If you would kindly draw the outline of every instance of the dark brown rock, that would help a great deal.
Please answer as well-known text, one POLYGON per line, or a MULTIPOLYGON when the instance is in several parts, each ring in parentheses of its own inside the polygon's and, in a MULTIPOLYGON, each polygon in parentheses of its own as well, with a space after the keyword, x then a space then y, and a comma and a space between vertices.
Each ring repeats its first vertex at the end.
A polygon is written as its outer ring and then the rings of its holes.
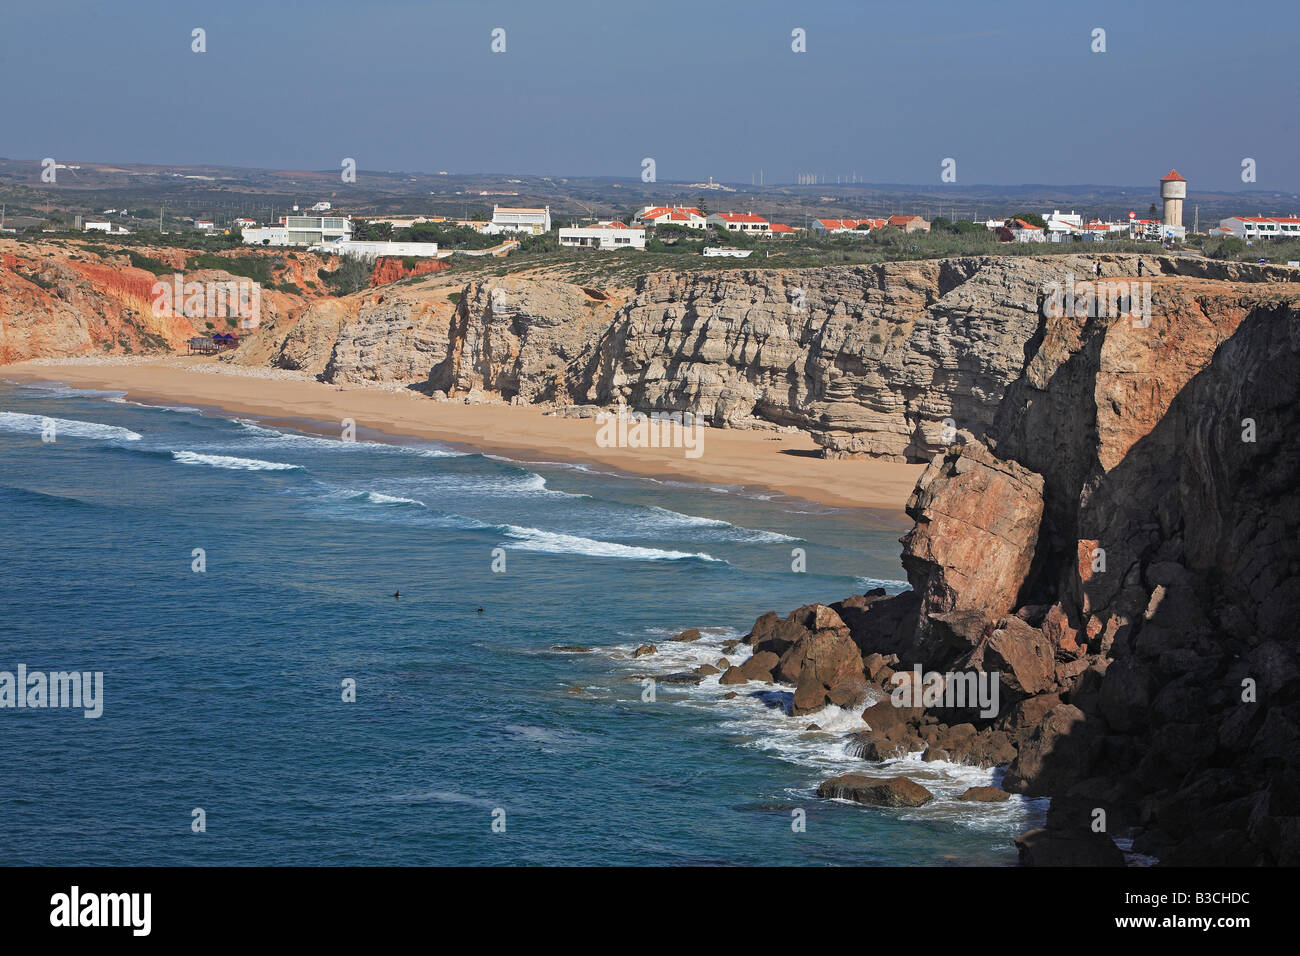
POLYGON ((932 800, 934 796, 927 789, 905 777, 874 778, 859 774, 847 774, 824 781, 818 788, 818 796, 824 798, 840 798, 863 804, 888 807, 913 807, 920 806, 932 800))
POLYGON ((859 703, 867 693, 861 657, 856 645, 849 637, 846 629, 818 630, 787 652, 786 661, 792 656, 797 656, 798 680, 793 700, 792 713, 797 716, 817 711, 829 704, 847 708, 859 703))
POLYGON ((1109 837, 1104 835, 1087 835, 1071 833, 1058 833, 1044 829, 1036 829, 1028 832, 1016 838, 1015 843, 1019 851, 1021 865, 1040 867, 1105 867, 1125 865, 1123 854, 1109 837))
POLYGON ((959 800, 973 802, 1003 802, 1009 800, 1011 795, 1005 791, 993 786, 977 786, 969 788, 956 798, 959 800))
POLYGON ((739 667, 739 671, 746 680, 761 681, 767 683, 773 683, 772 673, 779 662, 777 655, 769 651, 760 651, 755 653, 739 667))
POLYGON ((1067 704, 1058 704, 1020 745, 1015 759, 1011 764, 1003 780, 1003 787, 1009 791, 1035 796, 1064 791, 1072 784, 1086 777, 1097 752, 1099 741, 1096 731, 1087 724, 1085 716, 1079 709, 1067 704))

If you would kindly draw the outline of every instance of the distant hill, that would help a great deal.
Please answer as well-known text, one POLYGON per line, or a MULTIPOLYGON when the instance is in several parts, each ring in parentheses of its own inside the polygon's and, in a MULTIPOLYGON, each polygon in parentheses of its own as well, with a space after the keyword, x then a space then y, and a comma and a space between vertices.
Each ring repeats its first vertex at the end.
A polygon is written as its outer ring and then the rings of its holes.
MULTIPOLYGON (((40 161, 0 159, 0 199, 8 205, 9 216, 98 215, 107 209, 131 209, 147 220, 165 206, 168 217, 198 217, 224 224, 242 215, 262 221, 288 212, 295 203, 303 209, 324 200, 342 215, 369 215, 411 213, 466 217, 490 213, 493 205, 549 205, 558 218, 622 217, 640 206, 653 203, 704 203, 710 211, 756 211, 774 221, 803 226, 814 218, 903 214, 988 219, 1026 211, 1074 210, 1090 217, 1119 218, 1132 211, 1143 217, 1159 201, 1156 170, 1150 184, 1129 186, 1081 185, 842 184, 790 185, 715 184, 713 190, 686 183, 645 183, 637 179, 358 170, 355 184, 342 182, 340 171, 252 169, 232 167, 72 162, 57 171, 57 184, 42 184, 40 161)), ((1198 210, 1202 224, 1237 214, 1289 215, 1300 211, 1300 194, 1270 191, 1200 192, 1192 182, 1184 212, 1189 228, 1198 210)))

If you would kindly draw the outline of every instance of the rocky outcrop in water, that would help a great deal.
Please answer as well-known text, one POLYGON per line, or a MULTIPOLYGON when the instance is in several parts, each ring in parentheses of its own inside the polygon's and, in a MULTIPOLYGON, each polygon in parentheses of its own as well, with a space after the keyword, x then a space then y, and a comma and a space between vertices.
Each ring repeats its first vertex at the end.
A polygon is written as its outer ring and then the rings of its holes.
MULTIPOLYGON (((864 760, 885 760, 922 749, 951 757, 963 741, 991 735, 974 761, 1006 764, 1005 790, 1053 797, 1046 827, 1017 841, 1026 863, 1104 865, 1123 862, 1112 837, 1129 832, 1135 849, 1169 864, 1300 864, 1300 574, 1300 289, 1159 277, 1154 282, 1151 321, 1128 316, 1046 316, 1030 342, 1024 370, 1008 387, 983 441, 968 438, 932 459, 908 508, 917 525, 902 541, 911 591, 894 598, 856 598, 834 605, 864 657, 864 677, 885 691, 914 666, 929 674, 996 674, 1000 707, 990 716, 941 698, 902 708, 884 700, 863 712, 867 728, 847 742, 864 760)), ((765 614, 753 634, 774 635, 780 619, 765 614)))

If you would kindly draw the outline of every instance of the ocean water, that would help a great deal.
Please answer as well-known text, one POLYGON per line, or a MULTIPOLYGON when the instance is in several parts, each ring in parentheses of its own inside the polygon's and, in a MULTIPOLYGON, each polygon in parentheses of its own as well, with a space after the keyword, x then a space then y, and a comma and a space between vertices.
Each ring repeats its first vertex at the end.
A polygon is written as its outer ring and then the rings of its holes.
POLYGON ((862 727, 856 712, 786 717, 780 689, 663 683, 647 701, 643 681, 718 660, 722 640, 743 635, 758 614, 856 594, 879 583, 900 590, 899 517, 825 508, 729 488, 652 481, 556 463, 512 461, 428 442, 386 443, 363 429, 354 443, 313 434, 313 423, 274 426, 197 408, 149 406, 55 385, 0 385, 0 671, 102 671, 103 716, 87 720, 79 709, 0 709, 0 751, 7 765, 0 803, 4 864, 608 864, 952 865, 1014 863, 1013 836, 1043 820, 1040 800, 968 805, 954 798, 968 786, 992 782, 990 771, 911 759, 879 767, 846 755, 841 734, 862 727), (814 796, 821 779, 850 770, 888 776, 906 772, 939 798, 917 810, 874 810, 814 796), (705 631, 697 644, 663 643, 687 626, 705 631), (630 652, 644 641, 659 645, 657 656, 633 660, 630 652), (791 572, 793 548, 805 549, 807 572, 791 572), (204 810, 207 832, 192 832, 194 809, 204 810), (356 702, 343 701, 343 681, 355 680, 356 702), (207 569, 192 570, 199 547, 207 569), (41 441, 50 418, 56 440, 41 441))

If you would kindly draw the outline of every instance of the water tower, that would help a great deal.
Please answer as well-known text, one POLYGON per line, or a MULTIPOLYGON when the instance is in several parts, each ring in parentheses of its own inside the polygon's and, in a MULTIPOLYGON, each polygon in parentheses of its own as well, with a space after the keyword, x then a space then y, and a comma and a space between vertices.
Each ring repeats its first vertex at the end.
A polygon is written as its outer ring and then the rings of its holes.
POLYGON ((1163 204, 1162 224, 1166 226, 1172 226, 1181 228, 1183 202, 1186 197, 1187 182, 1176 170, 1172 170, 1160 181, 1163 204))

